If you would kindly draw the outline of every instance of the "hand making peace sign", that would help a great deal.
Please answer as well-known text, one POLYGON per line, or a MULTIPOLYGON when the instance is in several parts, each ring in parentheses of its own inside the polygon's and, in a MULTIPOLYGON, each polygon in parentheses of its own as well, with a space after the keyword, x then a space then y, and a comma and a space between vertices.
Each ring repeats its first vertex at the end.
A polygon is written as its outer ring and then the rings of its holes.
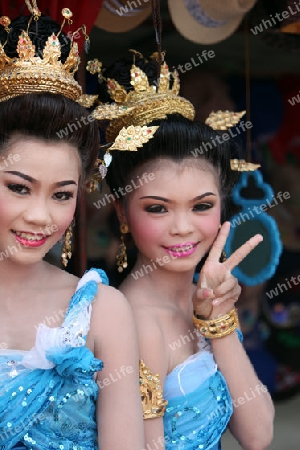
POLYGON ((205 319, 215 318, 228 312, 232 309, 240 294, 241 289, 236 278, 230 273, 264 238, 259 234, 257 234, 236 250, 225 262, 219 262, 227 238, 230 230, 230 222, 225 222, 222 226, 210 250, 209 254, 205 263, 201 270, 197 284, 197 288, 193 297, 193 305, 197 315, 201 316, 205 319))

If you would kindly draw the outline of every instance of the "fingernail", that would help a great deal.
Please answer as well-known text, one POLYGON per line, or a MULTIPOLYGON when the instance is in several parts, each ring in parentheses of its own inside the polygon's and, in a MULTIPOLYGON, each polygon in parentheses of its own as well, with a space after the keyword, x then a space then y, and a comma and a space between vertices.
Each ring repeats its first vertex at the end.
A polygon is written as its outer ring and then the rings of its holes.
POLYGON ((210 298, 212 295, 212 291, 209 289, 205 289, 204 291, 204 295, 206 298, 210 298))
POLYGON ((212 304, 214 305, 212 306, 217 306, 219 304, 219 300, 213 300, 212 304))

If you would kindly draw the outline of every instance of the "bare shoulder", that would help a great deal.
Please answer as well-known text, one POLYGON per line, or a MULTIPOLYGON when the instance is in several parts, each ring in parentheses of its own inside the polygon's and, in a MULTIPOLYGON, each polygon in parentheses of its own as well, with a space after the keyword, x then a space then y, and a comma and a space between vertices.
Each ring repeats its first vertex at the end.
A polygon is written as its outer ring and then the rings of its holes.
POLYGON ((129 303, 125 297, 120 291, 113 287, 100 283, 98 286, 98 290, 97 294, 93 303, 93 315, 101 315, 103 314, 112 315, 116 314, 116 320, 121 313, 128 314, 132 315, 132 310, 129 303))
POLYGON ((55 266, 51 264, 45 263, 45 276, 52 289, 54 288, 61 289, 66 288, 75 289, 79 281, 79 278, 71 274, 66 271, 55 266))
POLYGON ((135 328, 134 319, 132 309, 126 298, 121 292, 114 288, 100 283, 98 286, 98 291, 93 302, 91 322, 91 329, 96 337, 102 334, 111 336, 117 332, 119 337, 118 330, 124 330, 121 332, 128 332, 130 327, 135 328))

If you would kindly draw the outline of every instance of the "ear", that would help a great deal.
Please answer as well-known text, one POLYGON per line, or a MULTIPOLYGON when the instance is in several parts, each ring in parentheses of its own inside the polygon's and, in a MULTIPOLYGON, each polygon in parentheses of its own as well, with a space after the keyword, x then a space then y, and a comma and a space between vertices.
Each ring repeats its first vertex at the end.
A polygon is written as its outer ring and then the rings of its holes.
POLYGON ((115 199, 114 205, 118 219, 120 223, 120 224, 125 223, 127 223, 127 218, 125 212, 124 204, 122 201, 116 200, 115 199))

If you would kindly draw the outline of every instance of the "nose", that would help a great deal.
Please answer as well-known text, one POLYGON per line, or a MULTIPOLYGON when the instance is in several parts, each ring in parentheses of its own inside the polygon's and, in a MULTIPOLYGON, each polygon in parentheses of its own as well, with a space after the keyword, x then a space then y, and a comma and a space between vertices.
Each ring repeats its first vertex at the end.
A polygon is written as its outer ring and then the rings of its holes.
POLYGON ((46 199, 41 196, 35 196, 32 200, 28 205, 23 215, 24 220, 29 223, 40 226, 45 226, 51 223, 51 215, 50 211, 49 206, 46 199))
POLYGON ((185 211, 181 211, 174 215, 173 221, 171 229, 171 234, 176 235, 186 236, 191 234, 194 230, 194 227, 190 215, 189 217, 189 213, 185 211))

